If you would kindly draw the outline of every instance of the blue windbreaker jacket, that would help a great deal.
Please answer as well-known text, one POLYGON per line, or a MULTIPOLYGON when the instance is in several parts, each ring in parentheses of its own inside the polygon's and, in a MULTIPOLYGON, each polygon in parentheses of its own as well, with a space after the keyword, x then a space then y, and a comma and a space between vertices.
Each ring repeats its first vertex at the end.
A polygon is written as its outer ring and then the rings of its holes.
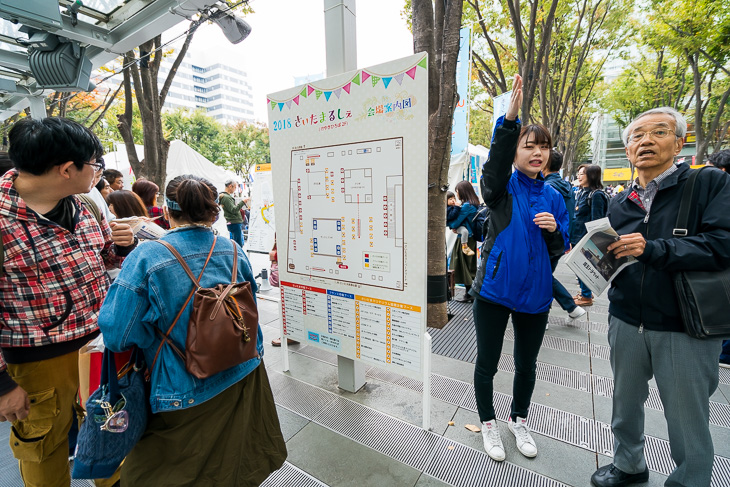
POLYGON ((458 216, 452 221, 448 223, 448 227, 452 229, 456 229, 461 226, 463 226, 467 228, 469 232, 469 236, 472 237, 473 231, 471 224, 472 220, 477 212, 477 208, 465 201, 460 208, 458 216))
POLYGON ((483 167, 480 185, 483 199, 490 210, 490 215, 487 236, 482 247, 479 267, 470 292, 473 296, 507 307, 514 311, 534 314, 548 311, 552 300, 552 278, 550 257, 562 255, 569 247, 568 238, 568 214, 562 195, 545 183, 541 175, 533 179, 518 171, 511 172, 517 148, 521 126, 520 122, 507 120, 502 117, 497 121, 489 158, 483 167), (539 228, 533 221, 535 214, 548 211, 553 214, 557 223, 556 231, 548 232, 539 228))

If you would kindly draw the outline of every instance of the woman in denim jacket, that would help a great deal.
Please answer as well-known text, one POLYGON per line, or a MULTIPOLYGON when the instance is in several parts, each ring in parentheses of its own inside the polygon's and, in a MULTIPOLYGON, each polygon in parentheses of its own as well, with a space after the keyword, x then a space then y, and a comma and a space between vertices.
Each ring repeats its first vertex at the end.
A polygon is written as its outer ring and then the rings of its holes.
MULTIPOLYGON (((163 346, 151 372, 151 390, 150 401, 152 412, 146 432, 127 458, 122 468, 121 486, 153 485, 158 486, 257 486, 284 463, 286 451, 266 371, 261 359, 263 355, 262 330, 257 326, 257 357, 205 379, 198 379, 186 371, 184 361, 168 346, 163 346)), ((143 350, 148 365, 153 363, 160 341, 158 330, 165 333, 186 301, 193 284, 173 254, 158 242, 148 241, 128 256, 121 272, 110 289, 99 314, 99 324, 106 346, 116 352, 136 346, 143 350)), ((214 240, 211 224, 219 213, 214 184, 200 177, 185 175, 172 179, 166 190, 166 214, 173 227, 163 239, 178 251, 196 276, 200 274, 214 240)), ((219 238, 200 282, 202 288, 230 282, 235 241, 219 238)), ((186 342, 188 322, 193 303, 191 299, 169 336, 181 350, 186 342)), ((255 292, 256 286, 248 259, 238 247, 238 282, 248 281, 255 292)))

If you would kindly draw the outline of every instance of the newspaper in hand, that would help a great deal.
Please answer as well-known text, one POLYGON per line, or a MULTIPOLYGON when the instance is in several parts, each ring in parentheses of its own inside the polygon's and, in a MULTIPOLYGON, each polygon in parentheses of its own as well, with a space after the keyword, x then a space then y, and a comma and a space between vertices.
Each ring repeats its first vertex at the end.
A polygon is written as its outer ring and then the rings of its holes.
POLYGON ((608 246, 619 239, 617 232, 611 226, 607 217, 586 223, 587 234, 573 247, 566 260, 566 264, 587 287, 597 296, 601 294, 620 271, 625 267, 636 262, 635 258, 630 256, 617 259, 614 253, 606 250, 608 246))
POLYGON ((113 220, 117 222, 129 224, 133 232, 139 239, 146 240, 155 240, 164 236, 168 232, 148 218, 138 217, 129 217, 127 218, 120 218, 113 220))

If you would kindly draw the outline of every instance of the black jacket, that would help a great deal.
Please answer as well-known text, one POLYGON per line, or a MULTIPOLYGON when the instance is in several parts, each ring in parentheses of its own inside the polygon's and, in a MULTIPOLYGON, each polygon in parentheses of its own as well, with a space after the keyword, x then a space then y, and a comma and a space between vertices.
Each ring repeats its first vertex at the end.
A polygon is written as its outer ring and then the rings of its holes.
POLYGON ((620 235, 639 232, 647 239, 645 253, 638 258, 639 263, 626 267, 614 280, 608 294, 610 302, 609 313, 630 324, 660 331, 683 331, 682 325, 673 285, 673 276, 676 271, 691 270, 713 271, 730 267, 730 176, 717 169, 705 169, 698 177, 698 188, 692 201, 689 219, 689 237, 674 237, 672 233, 675 225, 683 190, 691 170, 688 164, 682 164, 680 168, 660 183, 659 189, 651 205, 649 214, 636 202, 628 197, 634 192, 629 188, 611 199, 607 214, 612 226, 620 235))

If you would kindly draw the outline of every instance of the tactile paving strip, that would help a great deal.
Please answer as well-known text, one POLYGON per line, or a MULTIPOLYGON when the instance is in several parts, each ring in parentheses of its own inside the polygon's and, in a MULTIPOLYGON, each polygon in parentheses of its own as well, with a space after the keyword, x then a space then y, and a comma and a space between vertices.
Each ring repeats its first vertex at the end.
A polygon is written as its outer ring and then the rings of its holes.
MULTIPOLYGON (((533 402, 528 420, 528 424, 532 431, 560 441, 608 456, 613 456, 613 437, 610 425, 571 413, 533 402)), ((647 462, 651 470, 668 475, 675 465, 671 459, 668 441, 647 435, 646 450, 647 462)), ((441 383, 453 381, 466 388, 464 397, 460 403, 448 401, 470 411, 477 412, 476 400, 473 385, 443 376, 438 376, 441 383)), ((497 420, 508 421, 512 396, 494 391, 493 398, 497 420)), ((730 485, 730 472, 725 477, 721 477, 722 468, 730 469, 730 458, 715 456, 715 475, 725 483, 717 483, 717 487, 730 485)))
POLYGON ((275 401, 279 405, 296 413, 307 419, 312 419, 330 404, 338 397, 331 393, 309 385, 303 382, 290 378, 280 373, 270 373, 269 378, 275 401))
MULTIPOLYGON (((532 431, 569 444, 592 451, 596 451, 595 427, 592 419, 532 402, 530 408, 530 414, 528 418, 528 425, 532 431)), ((497 392, 493 392, 493 402, 497 419, 505 422, 509 419, 512 396, 497 392)), ((471 385, 469 390, 459 406, 470 411, 477 412, 477 406, 473 388, 471 385)))
POLYGON ((419 470, 423 470, 439 438, 436 434, 346 399, 338 397, 333 403, 319 414, 313 421, 344 436, 419 470))
POLYGON ((272 473, 261 485, 261 487, 328 487, 327 484, 323 483, 286 461, 283 466, 278 470, 272 473))
MULTIPOLYGON (((487 455, 406 422, 279 373, 272 373, 270 379, 277 404, 288 409, 292 402, 288 396, 301 395, 303 399, 295 404, 313 397, 316 403, 303 409, 314 410, 321 402, 322 395, 332 398, 328 405, 319 412, 311 421, 422 471, 431 476, 455 486, 485 486, 562 487, 566 485, 508 462, 497 463, 489 459, 487 455), (459 456, 453 456, 446 453, 455 451, 459 456), (453 446, 452 450, 447 449, 449 445, 453 446)), ((504 400, 499 409, 509 406, 504 400)), ((302 484, 316 486, 321 484, 302 484)), ((289 483, 297 486, 301 484, 289 483)))
MULTIPOLYGON (((612 378, 599 376, 537 361, 536 370, 536 379, 545 382, 585 392, 593 392, 597 395, 612 399, 614 383, 612 378)), ((404 377, 398 374, 381 370, 374 367, 367 372, 368 376, 421 392, 423 387, 420 381, 404 377)), ((730 405, 710 401, 710 423, 721 427, 730 428, 730 405)), ((663 405, 661 401, 658 389, 650 386, 649 393, 645 406, 663 412, 663 405)), ((507 354, 502 354, 498 364, 498 370, 514 374, 514 356, 507 354)), ((326 354, 335 355, 328 352, 319 350, 314 347, 305 347, 296 352, 310 356, 326 354)), ((459 404, 448 397, 441 397, 431 394, 435 397, 454 404, 459 404)))
POLYGON ((435 454, 424 473, 450 485, 458 487, 494 487, 517 486, 544 487, 567 487, 567 485, 508 462, 494 462, 484 453, 442 437, 435 448, 435 454))

